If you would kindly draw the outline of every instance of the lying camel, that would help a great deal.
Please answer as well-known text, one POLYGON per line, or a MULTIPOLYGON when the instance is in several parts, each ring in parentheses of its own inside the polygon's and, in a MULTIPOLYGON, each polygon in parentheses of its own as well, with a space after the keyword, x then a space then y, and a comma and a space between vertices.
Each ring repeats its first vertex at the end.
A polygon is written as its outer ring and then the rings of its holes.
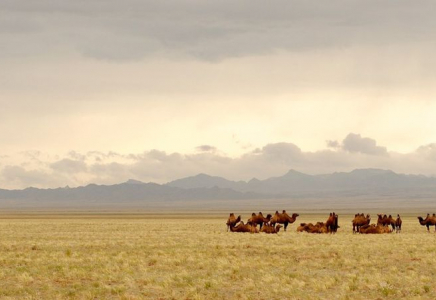
POLYGON ((230 226, 230 231, 233 232, 251 232, 251 228, 252 226, 248 224, 244 224, 244 222, 242 221, 236 226, 230 226))
POLYGON ((263 216, 262 212, 258 212, 260 213, 257 215, 254 213, 252 213, 252 217, 247 221, 255 224, 256 227, 258 223, 260 225, 260 229, 262 229, 263 224, 270 222, 271 216, 272 218, 271 214, 268 214, 266 218, 263 216))
POLYGON ((277 234, 283 226, 279 224, 275 227, 271 225, 267 224, 265 224, 261 230, 260 232, 263 232, 269 234, 277 234))
POLYGON ((361 227, 359 231, 362 234, 380 234, 393 232, 387 226, 371 224, 372 225, 366 225, 361 227))
POLYGON ((326 226, 329 233, 336 233, 338 228, 339 228, 338 223, 338 215, 337 215, 333 212, 334 213, 330 213, 329 217, 326 222, 326 226))
POLYGON ((285 209, 284 209, 282 213, 278 213, 280 212, 276 211, 275 215, 271 218, 270 223, 273 227, 276 223, 283 224, 284 224, 284 231, 286 231, 288 224, 290 224, 294 223, 299 215, 299 214, 296 213, 292 214, 292 217, 287 214, 285 209))
POLYGON ((326 224, 322 222, 318 222, 314 225, 311 223, 301 223, 299 227, 297 228, 297 232, 319 233, 328 233, 328 230, 326 224))
POLYGON ((235 213, 230 213, 229 217, 226 223, 227 227, 227 231, 229 231, 230 228, 235 226, 237 223, 241 221, 241 217, 240 215, 236 218, 234 214, 235 213))
POLYGON ((431 215, 429 214, 428 213, 426 219, 421 218, 423 217, 418 217, 419 221, 419 222, 422 226, 426 226, 428 231, 429 232, 430 232, 429 228, 431 227, 429 226, 435 226, 435 233, 436 231, 436 216, 434 213, 433 216, 429 216, 431 215))
POLYGON ((352 221, 353 229, 353 233, 358 233, 361 226, 369 225, 370 223, 371 218, 369 214, 365 217, 363 213, 361 214, 356 214, 354 219, 352 221))
POLYGON ((399 214, 397 214, 397 218, 395 222, 395 225, 396 233, 400 233, 401 231, 402 222, 401 218, 399 214))

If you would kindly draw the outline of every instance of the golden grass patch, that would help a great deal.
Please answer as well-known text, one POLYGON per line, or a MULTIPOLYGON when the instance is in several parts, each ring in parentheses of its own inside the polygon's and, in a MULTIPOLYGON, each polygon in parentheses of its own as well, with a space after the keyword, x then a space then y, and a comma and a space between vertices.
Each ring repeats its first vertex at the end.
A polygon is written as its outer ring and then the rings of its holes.
POLYGON ((192 299, 317 299, 436 298, 436 234, 419 225, 416 217, 403 217, 403 232, 399 234, 367 235, 352 234, 351 216, 340 216, 339 223, 341 227, 336 235, 321 235, 296 232, 297 223, 304 222, 326 221, 326 215, 301 215, 295 224, 290 225, 287 232, 281 232, 277 235, 226 232, 227 213, 220 218, 203 219, 162 217, 158 219, 138 218, 101 218, 17 219, 0 219, 0 298, 33 298, 50 299, 55 298, 192 299))

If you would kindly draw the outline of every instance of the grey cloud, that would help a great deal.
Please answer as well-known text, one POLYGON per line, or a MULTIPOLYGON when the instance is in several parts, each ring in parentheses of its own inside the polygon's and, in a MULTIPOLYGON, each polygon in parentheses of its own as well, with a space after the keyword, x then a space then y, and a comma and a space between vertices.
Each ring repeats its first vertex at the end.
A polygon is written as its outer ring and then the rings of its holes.
POLYGON ((111 156, 104 153, 90 152, 86 154, 76 153, 78 157, 87 156, 81 160, 72 160, 69 154, 59 160, 53 162, 45 161, 43 167, 38 167, 24 162, 19 166, 12 166, 0 167, 1 188, 24 188, 31 185, 39 187, 48 187, 85 185, 90 183, 105 184, 113 184, 123 182, 130 178, 148 182, 164 183, 175 179, 200 173, 207 173, 212 175, 221 176, 234 180, 248 180, 254 177, 262 179, 283 174, 292 169, 311 174, 330 173, 340 171, 350 171, 357 168, 373 168, 390 169, 396 172, 432 175, 436 167, 436 144, 430 144, 419 147, 415 152, 403 154, 392 152, 387 152, 386 148, 377 146, 375 140, 368 138, 363 138, 358 134, 349 134, 344 140, 343 148, 310 152, 302 150, 293 143, 271 143, 253 151, 249 151, 238 157, 230 157, 217 152, 200 152, 191 154, 173 153, 168 153, 164 151, 152 150, 137 154, 111 156), (97 155, 101 160, 97 161, 93 159, 97 155))
POLYGON ((327 147, 336 149, 339 148, 340 148, 340 143, 338 141, 334 140, 328 140, 326 141, 327 147))
POLYGON ((69 173, 73 174, 75 173, 86 172, 87 170, 87 166, 85 162, 80 160, 73 160, 66 158, 59 161, 50 164, 50 167, 54 170, 63 173, 69 173))
POLYGON ((422 155, 426 158, 433 161, 436 161, 436 143, 433 143, 425 145, 419 147, 416 151, 418 154, 422 155))
POLYGON ((290 143, 275 143, 273 144, 269 144, 262 148, 261 154, 270 160, 275 161, 288 163, 303 158, 301 149, 294 144, 290 143))
POLYGON ((20 166, 5 166, 0 174, 4 182, 8 182, 8 184, 14 186, 23 188, 33 186, 52 186, 53 183, 58 183, 56 179, 52 177, 48 174, 41 170, 27 170, 20 166))
POLYGON ((196 150, 200 152, 214 152, 218 149, 216 147, 209 145, 201 145, 197 147, 196 146, 196 150))
POLYGON ((370 138, 364 138, 359 134, 350 133, 343 141, 343 149, 349 152, 358 153, 362 153, 372 155, 388 155, 387 149, 385 147, 377 146, 376 141, 370 138))
POLYGON ((127 60, 138 59, 156 53, 168 56, 189 56, 200 59, 215 60, 224 58, 267 53, 278 50, 296 51, 329 47, 341 47, 357 44, 395 44, 407 41, 427 41, 436 35, 434 31, 436 23, 430 2, 421 3, 418 7, 414 1, 348 1, 336 0, 325 2, 310 0, 287 1, 281 0, 268 3, 261 1, 161 1, 66 1, 48 0, 35 2, 7 1, 0 3, 1 16, 0 23, 2 39, 8 41, 2 51, 12 55, 15 50, 32 53, 36 50, 43 52, 48 50, 62 53, 66 48, 76 49, 84 55, 100 59, 119 60, 127 60), (18 32, 26 36, 27 45, 11 39, 8 34, 18 32))

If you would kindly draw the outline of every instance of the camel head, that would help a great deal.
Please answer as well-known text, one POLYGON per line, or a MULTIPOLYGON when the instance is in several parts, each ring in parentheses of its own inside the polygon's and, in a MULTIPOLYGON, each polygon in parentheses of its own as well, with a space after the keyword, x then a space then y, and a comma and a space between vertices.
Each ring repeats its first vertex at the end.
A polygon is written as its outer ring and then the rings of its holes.
POLYGON ((292 218, 295 218, 299 216, 299 214, 298 213, 294 213, 293 215, 292 213, 292 218))
POLYGON ((272 218, 272 215, 270 214, 268 214, 266 218, 268 219, 272 218))

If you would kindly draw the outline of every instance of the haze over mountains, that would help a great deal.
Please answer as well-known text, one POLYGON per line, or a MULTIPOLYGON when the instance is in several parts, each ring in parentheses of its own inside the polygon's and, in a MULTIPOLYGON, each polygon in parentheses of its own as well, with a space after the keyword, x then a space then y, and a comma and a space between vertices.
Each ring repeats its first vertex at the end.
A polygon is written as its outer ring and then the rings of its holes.
POLYGON ((27 188, 23 190, 0 190, 0 207, 4 208, 35 207, 72 207, 83 208, 105 206, 124 208, 140 207, 145 208, 156 207, 184 207, 185 203, 199 207, 205 208, 219 201, 226 201, 227 204, 244 203, 248 200, 255 200, 258 204, 266 201, 288 203, 295 201, 319 201, 325 203, 342 199, 340 203, 357 204, 357 199, 368 198, 381 199, 385 202, 401 199, 405 203, 409 200, 424 199, 428 202, 436 198, 436 178, 417 175, 398 174, 388 170, 372 169, 359 169, 346 173, 338 173, 319 175, 308 175, 292 170, 282 176, 259 180, 254 178, 247 182, 243 181, 231 181, 224 178, 202 174, 173 181, 166 184, 145 183, 132 179, 120 184, 110 185, 102 185, 90 184, 84 187, 48 189, 27 188))

